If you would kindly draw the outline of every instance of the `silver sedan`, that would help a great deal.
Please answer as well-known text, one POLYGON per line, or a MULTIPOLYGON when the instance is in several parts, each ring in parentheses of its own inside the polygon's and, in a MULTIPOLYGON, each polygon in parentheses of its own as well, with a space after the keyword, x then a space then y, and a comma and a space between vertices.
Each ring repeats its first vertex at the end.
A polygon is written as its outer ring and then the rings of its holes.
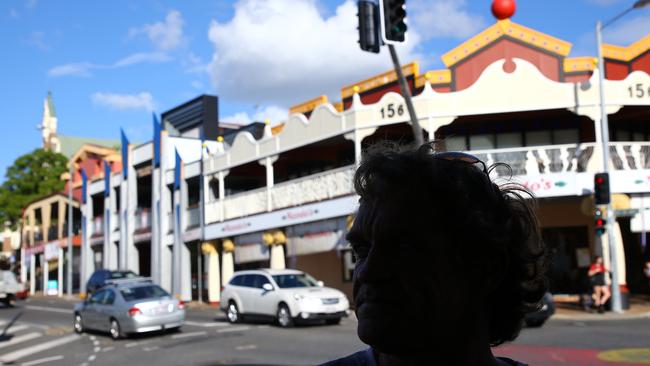
POLYGON ((179 300, 172 298, 170 294, 158 286, 149 282, 137 281, 111 284, 96 291, 92 296, 82 303, 77 304, 74 309, 74 330, 79 333, 87 329, 109 332, 113 339, 118 339, 132 333, 138 333, 163 330, 179 329, 183 324, 185 316, 184 304, 179 300))

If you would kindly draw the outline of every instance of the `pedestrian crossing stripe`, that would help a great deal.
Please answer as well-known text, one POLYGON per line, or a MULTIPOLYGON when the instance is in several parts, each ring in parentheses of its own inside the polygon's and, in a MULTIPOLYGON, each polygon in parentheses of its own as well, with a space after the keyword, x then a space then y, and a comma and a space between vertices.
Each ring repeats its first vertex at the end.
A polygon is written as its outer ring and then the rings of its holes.
POLYGON ((646 364, 650 364, 650 348, 628 348, 626 349, 618 349, 610 350, 603 352, 599 353, 597 356, 600 360, 612 362, 622 362, 627 363, 646 364))

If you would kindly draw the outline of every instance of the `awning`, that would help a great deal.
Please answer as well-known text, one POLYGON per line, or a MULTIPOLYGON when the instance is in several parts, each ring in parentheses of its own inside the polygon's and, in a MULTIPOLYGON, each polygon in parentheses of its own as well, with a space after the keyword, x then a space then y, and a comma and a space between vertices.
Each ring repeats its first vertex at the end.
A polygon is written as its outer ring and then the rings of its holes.
POLYGON ((312 254, 342 249, 347 243, 345 236, 347 232, 346 227, 346 217, 331 219, 288 227, 286 231, 287 237, 287 256, 312 254))
POLYGON ((235 248, 234 255, 235 263, 239 264, 259 261, 270 260, 270 252, 268 247, 263 243, 262 236, 262 232, 252 233, 243 235, 234 238, 235 248))

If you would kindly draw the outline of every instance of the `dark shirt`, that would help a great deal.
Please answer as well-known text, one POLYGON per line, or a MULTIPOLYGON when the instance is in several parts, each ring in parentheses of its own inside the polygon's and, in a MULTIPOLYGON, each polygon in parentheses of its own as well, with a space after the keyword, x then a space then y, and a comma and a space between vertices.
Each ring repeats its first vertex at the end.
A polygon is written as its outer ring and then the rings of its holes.
MULTIPOLYGON (((378 366, 374 356, 372 348, 368 348, 368 349, 354 353, 354 354, 335 360, 323 364, 320 366, 378 366)), ((527 366, 527 365, 507 358, 497 357, 497 361, 504 366, 527 366)))

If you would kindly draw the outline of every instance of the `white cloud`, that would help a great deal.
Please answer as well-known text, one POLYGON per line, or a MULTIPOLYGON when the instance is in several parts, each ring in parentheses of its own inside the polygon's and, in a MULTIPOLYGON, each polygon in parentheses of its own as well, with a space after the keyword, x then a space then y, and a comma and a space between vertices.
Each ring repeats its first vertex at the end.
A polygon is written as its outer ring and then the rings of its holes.
POLYGON ((439 37, 451 37, 464 40, 476 34, 486 27, 486 20, 481 16, 477 14, 472 14, 467 9, 467 0, 438 0, 434 1, 426 0, 415 0, 409 3, 408 15, 408 19, 424 40, 439 37))
POLYGON ((610 28, 606 28, 603 32, 603 37, 605 42, 624 46, 637 41, 648 34, 648 29, 650 29, 650 14, 636 17, 625 21, 621 20, 620 23, 613 24, 610 28))
POLYGON ((12 17, 14 19, 19 19, 19 13, 14 9, 10 9, 10 13, 9 11, 10 17, 12 17))
POLYGON ((130 66, 141 63, 154 63, 167 62, 171 60, 171 57, 164 53, 160 52, 154 52, 148 53, 136 53, 125 57, 109 65, 104 65, 87 62, 72 63, 55 66, 48 71, 48 75, 52 77, 71 76, 78 76, 87 77, 92 75, 92 70, 101 69, 115 69, 130 66))
POLYGON ((34 33, 33 31, 29 37, 28 42, 28 43, 34 46, 43 51, 47 51, 51 48, 50 45, 45 42, 45 33, 41 31, 34 31, 34 33))
POLYGON ((194 80, 191 82, 191 86, 195 89, 200 90, 204 89, 204 85, 202 81, 198 80, 194 80))
POLYGON ((255 112, 251 115, 246 112, 238 112, 232 115, 220 119, 221 121, 230 123, 246 125, 252 122, 263 122, 268 119, 272 125, 274 125, 286 120, 288 116, 288 110, 279 106, 271 105, 255 112))
POLYGON ((55 66, 48 71, 48 75, 52 77, 69 76, 76 76, 87 77, 92 75, 90 70, 98 67, 99 66, 91 63, 81 62, 83 63, 74 63, 55 66))
POLYGON ((141 27, 130 29, 129 34, 132 36, 136 36, 144 33, 158 49, 165 51, 170 51, 176 49, 182 45, 184 41, 183 32, 184 21, 180 12, 176 10, 172 10, 168 12, 165 21, 145 25, 141 27))
POLYGON ((32 9, 36 7, 38 2, 36 1, 38 0, 27 0, 25 4, 26 7, 32 9))
MULTIPOLYGON (((212 82, 220 96, 228 99, 256 103, 264 102, 285 106, 302 102, 322 94, 327 94, 337 99, 341 87, 391 68, 391 63, 386 50, 377 55, 361 51, 358 45, 357 16, 356 1, 346 0, 330 16, 322 17, 315 0, 241 0, 235 4, 235 14, 231 20, 221 23, 213 20, 207 34, 215 49, 209 69, 212 82)), ((415 58, 413 50, 420 39, 416 31, 409 31, 409 42, 398 47, 402 62, 407 63, 415 58)))
POLYGON ((152 62, 157 63, 170 61, 171 57, 164 53, 160 52, 145 52, 141 53, 136 53, 119 60, 113 64, 113 67, 116 68, 127 66, 145 62, 152 62))
POLYGON ((153 96, 148 92, 143 92, 136 94, 123 94, 111 93, 97 92, 91 95, 91 99, 94 104, 108 107, 117 110, 139 110, 154 111, 154 103, 153 96))

